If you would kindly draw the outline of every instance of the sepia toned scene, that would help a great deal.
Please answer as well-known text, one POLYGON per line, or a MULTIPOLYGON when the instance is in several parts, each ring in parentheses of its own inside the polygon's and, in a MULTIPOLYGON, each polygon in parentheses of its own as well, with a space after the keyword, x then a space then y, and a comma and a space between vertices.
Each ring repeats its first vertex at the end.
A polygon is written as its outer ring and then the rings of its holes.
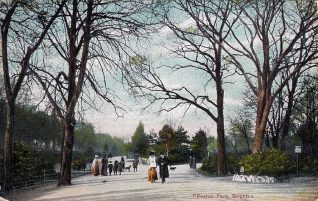
POLYGON ((176 201, 198 200, 231 201, 318 201, 318 0, 0 0, 0 24, 1 28, 0 49, 0 201, 78 201, 82 200, 99 201, 176 201))

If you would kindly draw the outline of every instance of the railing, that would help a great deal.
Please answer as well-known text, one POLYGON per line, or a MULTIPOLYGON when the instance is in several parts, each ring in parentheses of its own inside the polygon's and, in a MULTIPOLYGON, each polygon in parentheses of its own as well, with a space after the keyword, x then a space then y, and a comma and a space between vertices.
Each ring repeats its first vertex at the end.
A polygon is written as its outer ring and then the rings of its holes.
MULTIPOLYGON (((50 170, 44 170, 36 172, 25 172, 21 174, 20 172, 19 177, 15 177, 13 180, 13 189, 19 189, 27 187, 33 187, 45 185, 45 184, 56 183, 58 182, 59 172, 56 172, 55 168, 50 170)), ((72 178, 76 178, 91 173, 90 169, 85 168, 87 169, 76 170, 72 170, 71 175, 72 173, 72 178)), ((0 187, 0 192, 4 190, 0 187)), ((2 180, 1 183, 2 185, 2 180)))

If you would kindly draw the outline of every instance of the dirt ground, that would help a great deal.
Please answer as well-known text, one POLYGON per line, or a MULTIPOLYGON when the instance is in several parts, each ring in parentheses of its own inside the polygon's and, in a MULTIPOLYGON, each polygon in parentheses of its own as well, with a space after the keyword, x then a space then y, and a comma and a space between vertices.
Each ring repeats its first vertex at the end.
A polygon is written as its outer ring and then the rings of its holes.
POLYGON ((88 175, 77 178, 72 181, 73 185, 65 187, 57 187, 53 184, 33 189, 25 189, 12 192, 6 197, 11 201, 25 201, 29 200, 44 201, 78 201, 82 200, 97 201, 154 201, 175 200, 179 201, 196 200, 229 201, 227 200, 268 201, 318 201, 318 179, 306 181, 299 180, 291 183, 257 184, 232 182, 232 177, 207 177, 199 174, 194 170, 190 169, 188 165, 177 165, 175 170, 170 172, 170 176, 167 180, 167 182, 162 184, 160 180, 155 183, 149 183, 146 176, 147 166, 140 165, 136 173, 131 168, 130 172, 125 172, 121 175, 103 176, 96 176, 88 175))

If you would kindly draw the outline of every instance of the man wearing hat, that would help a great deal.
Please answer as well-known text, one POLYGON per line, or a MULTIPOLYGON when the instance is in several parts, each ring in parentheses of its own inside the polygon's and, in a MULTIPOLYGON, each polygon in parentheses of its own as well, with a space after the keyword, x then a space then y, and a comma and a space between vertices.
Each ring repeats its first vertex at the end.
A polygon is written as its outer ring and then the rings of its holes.
POLYGON ((161 152, 158 160, 160 175, 161 180, 162 178, 162 183, 166 182, 164 181, 166 180, 164 179, 169 177, 169 172, 168 167, 169 161, 167 157, 162 153, 164 152, 161 152))

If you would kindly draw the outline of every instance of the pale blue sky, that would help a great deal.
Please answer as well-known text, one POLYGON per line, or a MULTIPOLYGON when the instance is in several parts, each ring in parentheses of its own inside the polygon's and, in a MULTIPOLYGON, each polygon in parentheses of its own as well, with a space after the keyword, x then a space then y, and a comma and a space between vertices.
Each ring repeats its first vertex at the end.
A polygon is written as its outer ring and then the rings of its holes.
MULTIPOLYGON (((157 115, 154 113, 159 109, 155 105, 151 110, 141 113, 140 108, 143 107, 142 101, 135 102, 133 98, 129 97, 120 84, 117 84, 116 87, 122 102, 126 105, 127 112, 124 114, 124 118, 117 118, 112 108, 106 104, 102 107, 103 114, 94 112, 95 111, 86 112, 87 120, 94 125, 97 132, 109 133, 114 136, 123 137, 129 140, 141 120, 144 124, 146 133, 153 129, 158 132, 169 119, 176 123, 176 126, 181 125, 187 130, 189 135, 194 135, 200 128, 208 131, 210 135, 216 135, 216 125, 211 118, 204 113, 192 107, 184 117, 183 115, 186 108, 184 107, 180 107, 169 113, 164 113, 157 115)), ((179 61, 171 56, 167 48, 173 48, 173 43, 170 41, 172 32, 168 28, 164 27, 154 37, 154 39, 147 43, 144 48, 145 53, 154 63, 154 65, 167 64, 172 65, 179 61)), ((184 85, 198 92, 203 92, 203 86, 207 79, 200 72, 196 72, 192 70, 188 70, 181 73, 174 74, 163 72, 162 73, 161 79, 168 83, 168 86, 179 86, 184 85)), ((235 84, 228 84, 224 85, 225 93, 225 114, 226 118, 230 116, 234 117, 236 108, 240 106, 241 102, 241 95, 243 91, 243 82, 238 81, 239 76, 233 76, 229 81, 235 82, 235 84)), ((180 21, 179 26, 185 28, 192 25, 193 21, 188 18, 180 21)), ((208 94, 213 98, 215 94, 213 85, 209 85, 211 90, 208 94)))

